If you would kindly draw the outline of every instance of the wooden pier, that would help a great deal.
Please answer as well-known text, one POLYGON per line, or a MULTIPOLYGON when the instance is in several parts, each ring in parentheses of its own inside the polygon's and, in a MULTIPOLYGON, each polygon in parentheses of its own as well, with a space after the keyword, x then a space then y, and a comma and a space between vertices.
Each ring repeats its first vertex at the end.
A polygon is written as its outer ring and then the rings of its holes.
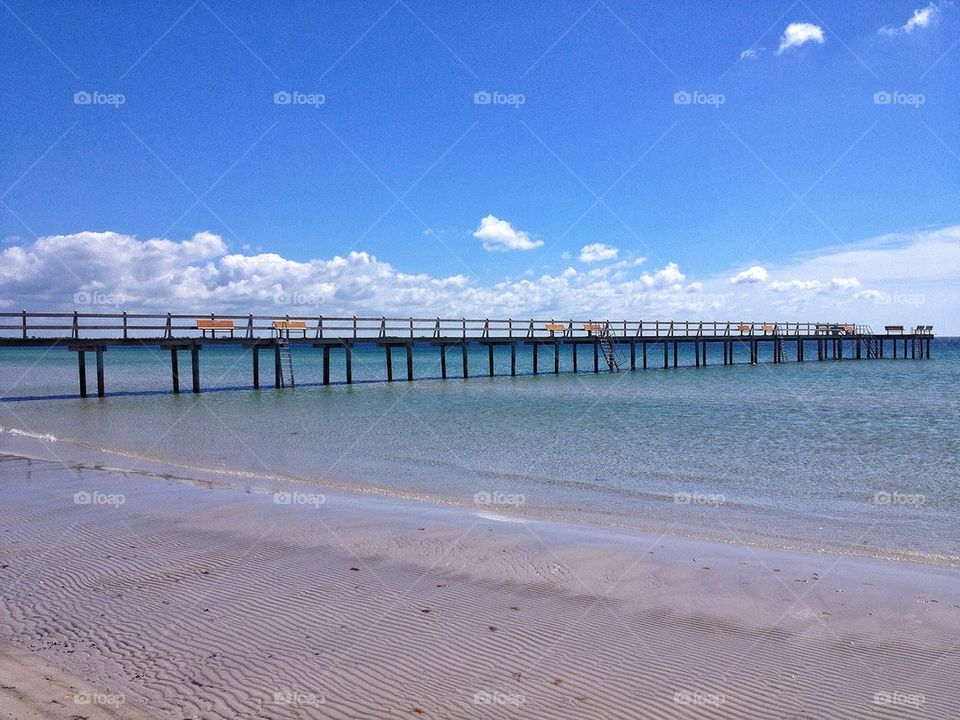
POLYGON ((260 388, 260 351, 273 352, 275 388, 294 386, 291 348, 302 346, 322 351, 322 384, 331 384, 331 354, 344 353, 344 383, 353 383, 353 350, 359 346, 377 346, 384 350, 387 381, 394 381, 394 357, 397 351, 405 356, 405 380, 414 381, 414 352, 434 351, 439 355, 441 377, 447 379, 451 350, 461 365, 459 377, 468 378, 470 349, 486 350, 489 377, 495 376, 495 348, 510 348, 510 375, 518 375, 517 350, 522 346, 530 347, 530 373, 560 372, 562 352, 571 352, 573 372, 581 372, 578 350, 585 346, 592 351, 591 372, 646 369, 662 363, 662 368, 679 367, 679 348, 692 348, 696 367, 707 367, 708 361, 727 366, 735 363, 735 348, 746 351, 749 364, 804 362, 809 348, 816 348, 816 360, 923 359, 930 357, 933 326, 885 326, 882 333, 855 323, 740 322, 474 319, 226 315, 115 313, 33 313, 25 311, 0 313, 0 347, 62 347, 77 354, 80 396, 87 397, 86 354, 95 354, 97 395, 105 396, 104 353, 111 347, 152 347, 169 351, 173 393, 181 392, 180 353, 189 353, 192 392, 201 393, 200 350, 205 346, 234 346, 251 351, 254 389, 260 388))

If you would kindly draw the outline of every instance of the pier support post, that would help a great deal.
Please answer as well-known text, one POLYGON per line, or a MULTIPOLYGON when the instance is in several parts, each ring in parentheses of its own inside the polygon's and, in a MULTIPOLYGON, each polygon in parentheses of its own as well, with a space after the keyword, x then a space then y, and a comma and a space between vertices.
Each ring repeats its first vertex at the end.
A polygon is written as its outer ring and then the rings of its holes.
POLYGON ((463 377, 465 380, 468 376, 468 345, 466 341, 461 344, 462 352, 463 377))
POLYGON ((494 347, 491 343, 488 347, 488 359, 489 377, 494 377, 494 347))
POLYGON ((573 372, 576 373, 578 372, 578 346, 576 342, 571 342, 572 354, 572 358, 573 372))
POLYGON ((855 352, 855 358, 858 360, 862 359, 861 350, 861 339, 857 337, 856 341, 855 352))
POLYGON ((387 373, 387 381, 392 383, 393 379, 392 354, 392 346, 388 344, 385 347, 386 367, 387 373))
POLYGON ((636 370, 636 346, 634 342, 630 342, 630 367, 631 371, 636 370))
POLYGON ((345 379, 347 384, 352 384, 352 344, 348 343, 344 344, 345 358, 345 379))
POLYGON ((560 368, 560 345, 559 341, 555 340, 554 343, 554 374, 559 374, 560 368))
MULTIPOLYGON (((180 382, 179 371, 178 352, 175 348, 171 348, 170 351, 172 382, 172 388, 174 394, 180 394, 180 382)), ((258 366, 256 349, 254 349, 254 388, 259 387, 258 378, 258 366)))
POLYGON ((647 369, 648 365, 647 350, 647 343, 643 341, 642 346, 642 365, 643 369, 647 369))
POLYGON ((673 367, 676 368, 678 367, 678 342, 674 340, 673 347, 673 367))
POLYGON ((699 341, 694 340, 695 363, 695 367, 699 368, 701 363, 700 362, 700 350, 699 341))
POLYGON ((707 348, 708 344, 706 340, 702 340, 702 348, 701 352, 702 356, 702 366, 707 367, 707 348))
POLYGON ((447 349, 446 345, 440 343, 440 349, 441 375, 442 379, 447 379, 446 351, 447 349))
POLYGON ((916 359, 916 340, 915 338, 911 338, 911 359, 916 359))
POLYGON ((87 397, 85 352, 82 350, 77 351, 78 363, 80 396, 84 398, 87 397))
POLYGON ((517 347, 515 342, 512 342, 510 346, 511 356, 511 377, 516 376, 517 347))
POLYGON ((669 343, 666 341, 664 341, 663 346, 663 366, 666 370, 669 366, 669 343))
POLYGON ((274 372, 275 388, 279 390, 282 386, 282 366, 280 348, 276 343, 273 348, 274 352, 274 372))
MULTIPOLYGON (((193 393, 201 393, 200 383, 199 345, 193 344, 190 349, 191 351, 192 388, 193 393)), ((279 369, 279 350, 277 350, 277 366, 279 369)))
POLYGON ((414 377, 413 358, 413 343, 406 343, 406 357, 407 381, 413 381, 414 377))
POLYGON ((532 366, 533 374, 536 375, 539 373, 538 352, 539 348, 539 344, 535 341, 532 346, 532 366))
POLYGON ((105 393, 104 384, 104 371, 103 356, 104 348, 98 346, 95 350, 97 381, 97 393, 98 397, 104 397, 105 393))
POLYGON ((322 382, 325 386, 330 384, 330 347, 326 345, 322 348, 323 369, 322 382))
POLYGON ((893 358, 896 359, 898 358, 898 345, 897 340, 895 337, 892 342, 893 342, 893 358))
POLYGON ((594 340, 593 347, 593 363, 594 373, 599 373, 599 342, 594 340))

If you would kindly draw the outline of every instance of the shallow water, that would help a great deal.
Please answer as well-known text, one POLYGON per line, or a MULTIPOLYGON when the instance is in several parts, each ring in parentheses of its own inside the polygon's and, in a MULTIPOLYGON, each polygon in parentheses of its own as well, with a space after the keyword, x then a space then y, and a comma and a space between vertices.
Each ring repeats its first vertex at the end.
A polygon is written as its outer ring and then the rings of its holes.
MULTIPOLYGON (((75 357, 63 349, 3 349, 0 353, 0 450, 24 439, 9 430, 53 435, 58 441, 38 440, 47 456, 73 460, 82 445, 122 452, 108 463, 135 470, 155 461, 203 469, 233 470, 369 488, 387 493, 468 505, 490 512, 706 536, 735 542, 897 556, 960 565, 960 537, 955 529, 960 510, 960 341, 937 339, 930 360, 816 362, 812 344, 802 364, 721 367, 719 349, 712 349, 709 368, 662 369, 662 350, 651 350, 649 371, 592 374, 592 351, 581 349, 579 374, 502 376, 509 373, 509 350, 497 350, 496 378, 488 378, 486 349, 471 348, 471 379, 319 386, 321 351, 305 348, 294 351, 299 388, 278 391, 268 387, 272 364, 264 352, 261 361, 264 390, 248 390, 250 383, 250 355, 238 348, 205 348, 201 354, 203 388, 220 392, 171 395, 167 354, 141 349, 111 349, 105 355, 108 398, 77 398, 75 357)), ((365 349, 354 354, 355 380, 381 380, 385 374, 383 349, 365 349)), ((416 377, 440 375, 438 349, 422 347, 415 354, 416 377)), ((403 350, 395 352, 395 378, 405 377, 403 350)), ((447 368, 459 375, 460 353, 451 348, 447 368)), ((541 373, 553 370, 552 353, 540 351, 541 373)), ((341 353, 334 351, 333 380, 342 379, 341 353)), ((517 361, 521 373, 530 373, 530 356, 523 351, 517 361)), ((184 353, 180 369, 187 387, 189 359, 184 353)), ((562 356, 561 370, 570 370, 569 348, 562 356)), ((689 351, 680 363, 693 364, 689 351)))

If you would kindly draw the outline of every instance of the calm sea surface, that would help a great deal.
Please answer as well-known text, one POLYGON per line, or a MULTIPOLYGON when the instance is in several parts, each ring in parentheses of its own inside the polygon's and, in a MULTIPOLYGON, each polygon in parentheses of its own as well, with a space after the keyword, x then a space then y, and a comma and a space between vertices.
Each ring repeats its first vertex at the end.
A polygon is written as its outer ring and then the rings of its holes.
MULTIPOLYGON (((385 383, 383 349, 358 350, 354 358, 354 379, 372 382, 321 387, 321 352, 306 348, 293 350, 298 388, 273 390, 271 355, 261 355, 264 390, 250 391, 250 355, 239 348, 205 348, 201 354, 203 395, 171 395, 168 355, 141 349, 110 349, 105 356, 108 398, 78 398, 75 356, 62 349, 2 349, 0 358, 0 451, 17 452, 34 442, 36 456, 75 461, 107 449, 106 465, 137 470, 159 463, 232 473, 251 486, 281 475, 321 485, 348 486, 391 495, 426 498, 507 517, 529 517, 709 537, 734 542, 881 555, 958 565, 960 550, 960 340, 937 339, 931 360, 817 362, 812 343, 802 364, 720 367, 720 349, 713 349, 709 368, 662 369, 663 351, 650 349, 650 370, 612 374, 591 372, 531 375, 529 354, 519 354, 521 376, 488 378, 486 349, 471 349, 471 378, 385 383), (23 433, 52 436, 36 441, 23 433)), ((416 349, 415 375, 436 378, 440 373, 436 347, 416 349)), ((509 351, 497 350, 497 374, 509 374, 509 351)), ((459 375, 460 350, 451 348, 447 368, 459 375)), ((344 378, 340 352, 334 352, 333 381, 344 378)), ((180 359, 183 388, 189 388, 189 355, 180 359)), ((553 370, 552 353, 540 351, 541 372, 553 370)), ((579 369, 592 371, 592 352, 583 348, 579 369)), ((405 358, 395 353, 395 378, 405 377, 405 358)), ((95 389, 92 356, 88 358, 89 388, 95 389)), ((572 368, 567 348, 560 369, 572 368)), ((690 352, 680 356, 681 364, 693 364, 690 352)))

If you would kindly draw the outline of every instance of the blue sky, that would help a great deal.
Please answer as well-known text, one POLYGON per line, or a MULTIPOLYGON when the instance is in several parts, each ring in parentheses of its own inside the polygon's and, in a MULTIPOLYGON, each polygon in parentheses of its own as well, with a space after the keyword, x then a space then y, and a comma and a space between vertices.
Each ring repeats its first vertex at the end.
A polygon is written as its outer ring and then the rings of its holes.
MULTIPOLYGON (((392 302, 389 293, 366 293, 337 284, 335 267, 308 278, 310 263, 361 253, 400 275, 424 275, 429 283, 455 277, 474 297, 452 295, 439 310, 474 309, 480 297, 495 310, 517 307, 523 278, 559 278, 569 268, 612 283, 610 292, 634 293, 619 306, 582 280, 579 295, 544 298, 549 279, 530 289, 532 309, 638 309, 699 314, 831 312, 826 286, 857 276, 851 292, 920 293, 916 285, 933 282, 924 295, 930 315, 947 317, 948 279, 904 276, 891 267, 887 287, 846 266, 817 278, 792 276, 808 262, 868 242, 905 247, 960 225, 960 97, 960 8, 945 2, 630 3, 613 0, 535 4, 390 2, 342 3, 109 2, 89 4, 3 0, 0 8, 2 135, 0 237, 9 269, 0 279, 0 302, 67 305, 78 289, 103 289, 146 304, 133 268, 106 275, 80 261, 59 285, 27 277, 40 240, 59 236, 84 257, 109 244, 79 233, 113 233, 140 243, 156 237, 180 244, 206 232, 222 243, 202 258, 186 255, 186 269, 215 264, 219 279, 198 278, 197 301, 228 302, 223 256, 262 266, 265 252, 279 255, 263 293, 302 286, 335 311, 392 302), (712 287, 762 294, 686 307, 638 294, 669 282, 694 295, 712 287), (764 267, 766 278, 730 283, 743 269, 764 267), (812 299, 777 305, 788 290, 818 295, 812 299), (580 261, 584 246, 606 246, 592 262, 580 261), (769 291, 771 282, 821 283, 769 291), (299 93, 289 105, 275 102, 276 93, 299 93), (674 265, 684 280, 655 274, 674 265), (514 293, 507 301, 495 293, 507 282, 514 293)), ((180 302, 188 288, 152 288, 151 302, 180 302)), ((848 296, 845 311, 867 313, 848 296)), ((948 246, 945 262, 956 270, 957 257, 948 246)), ((237 301, 250 300, 248 277, 237 301)), ((891 262, 882 252, 869 262, 891 262)))

